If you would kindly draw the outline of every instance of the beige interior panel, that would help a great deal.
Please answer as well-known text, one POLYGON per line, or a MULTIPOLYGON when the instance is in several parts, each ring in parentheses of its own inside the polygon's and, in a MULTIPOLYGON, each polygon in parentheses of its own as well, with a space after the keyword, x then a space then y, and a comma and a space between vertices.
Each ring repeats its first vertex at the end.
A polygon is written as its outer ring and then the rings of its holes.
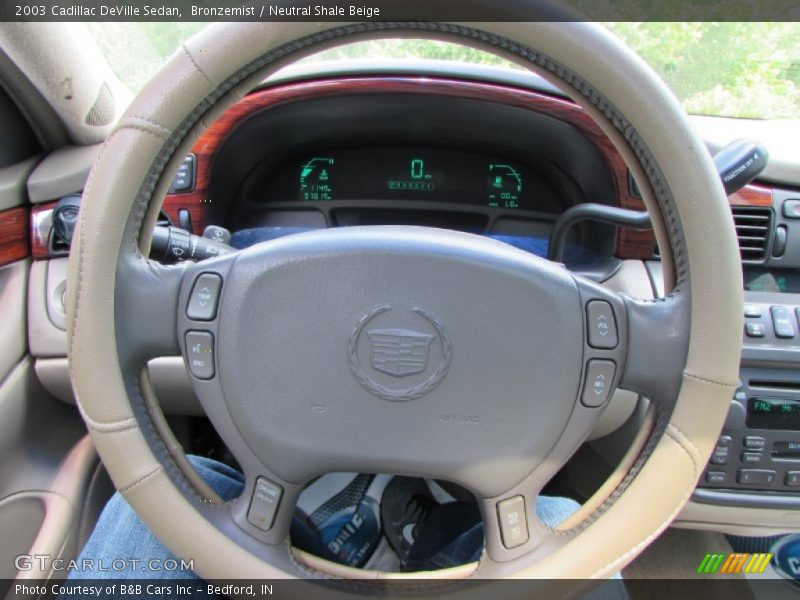
MULTIPOLYGON (((203 416, 204 414, 191 385, 182 357, 161 357, 148 362, 148 367, 158 400, 165 414, 176 415, 203 416)), ((38 358, 35 363, 36 374, 44 387, 55 397, 64 402, 75 405, 75 398, 70 379, 68 362, 67 358, 38 358)))
POLYGON ((690 501, 684 508, 673 525, 680 528, 718 531, 734 535, 757 536, 764 536, 775 535, 790 532, 800 532, 800 510, 730 507, 707 504, 690 501))
POLYGON ((53 286, 48 286, 48 263, 53 261, 32 261, 30 268, 30 276, 28 292, 28 336, 30 352, 34 357, 65 357, 67 352, 66 332, 58 328, 51 317, 48 307, 48 288, 53 291, 53 286))
POLYGON ((0 324, 0 382, 4 379, 19 362, 25 354, 27 346, 26 317, 26 297, 29 263, 26 259, 4 266, 0 268, 0 324))
POLYGON ((41 159, 41 156, 35 156, 16 164, 0 168, 0 211, 25 204, 27 200, 26 187, 26 183, 29 175, 34 168, 41 159))
MULTIPOLYGON (((81 523, 81 512, 93 472, 98 462, 98 458, 90 437, 87 435, 80 440, 67 455, 59 467, 52 484, 49 490, 37 493, 45 509, 43 521, 27 551, 32 555, 42 555, 69 560, 78 554, 78 534, 81 523)), ((53 575, 52 570, 34 562, 31 569, 18 572, 17 577, 21 579, 41 580, 53 575)))
POLYGON ((62 196, 82 191, 84 187, 90 171, 93 164, 99 154, 102 144, 95 144, 86 146, 70 146, 59 149, 49 155, 34 169, 29 178, 27 184, 30 201, 35 204, 56 200, 62 196))

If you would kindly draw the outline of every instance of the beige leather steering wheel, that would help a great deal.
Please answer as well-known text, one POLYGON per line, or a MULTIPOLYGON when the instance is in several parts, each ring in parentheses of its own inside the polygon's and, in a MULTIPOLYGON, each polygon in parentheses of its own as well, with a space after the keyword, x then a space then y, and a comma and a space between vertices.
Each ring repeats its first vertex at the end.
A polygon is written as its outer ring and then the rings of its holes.
POLYGON ((381 577, 385 574, 343 568, 292 550, 287 539, 289 519, 304 482, 331 470, 405 473, 455 480, 473 490, 482 506, 487 548, 480 563, 412 577, 601 578, 619 571, 671 522, 691 494, 721 429, 738 375, 742 311, 741 273, 731 214, 708 153, 689 128, 681 108, 666 87, 640 59, 599 26, 582 23, 372 23, 291 23, 215 25, 188 41, 139 94, 109 137, 89 179, 70 263, 68 322, 70 368, 81 410, 104 463, 118 489, 150 528, 176 556, 193 559, 196 572, 204 578, 381 577), (145 259, 149 234, 173 173, 198 136, 220 113, 277 68, 323 48, 367 38, 402 36, 444 39, 488 50, 540 73, 558 85, 597 120, 638 176, 674 286, 668 298, 645 303, 575 277, 557 265, 476 236, 416 228, 337 229, 290 237, 197 265, 162 266, 145 259), (556 531, 545 528, 528 509, 527 539, 515 545, 501 538, 496 503, 519 495, 530 509, 538 491, 580 445, 600 411, 580 402, 580 389, 590 360, 615 361, 614 383, 651 398, 653 420, 624 466, 624 472, 556 531), (185 333, 200 328, 210 331, 216 339, 216 377, 192 381, 205 410, 245 470, 246 489, 241 499, 221 505, 195 474, 167 430, 143 370, 148 358, 185 351, 185 333), (401 323, 429 323, 442 373, 412 393, 359 380, 359 327, 383 307, 401 323), (480 380, 496 376, 500 392, 469 440, 429 418, 438 410, 481 409, 480 380), (328 388, 333 408, 365 415, 371 426, 351 429, 344 418, 325 422, 349 440, 347 449, 333 445, 300 401, 328 388), (187 318, 184 307, 197 274, 215 272, 224 280, 218 318, 202 325, 187 318), (476 362, 473 304, 507 302, 507 314, 478 332, 489 350, 514 349, 502 372, 476 362), (584 309, 593 300, 609 302, 620 329, 616 348, 594 349, 585 340, 584 309), (278 482, 283 494, 273 524, 247 518, 256 478, 278 482), (308 337, 332 341, 302 374, 286 377, 279 355, 308 350, 308 337), (396 444, 392 432, 397 421, 416 427, 412 444, 396 444), (321 299, 337 308, 312 318, 321 299), (531 324, 523 319, 522 305, 537 307, 531 324), (284 323, 312 322, 288 336, 284 323), (547 395, 530 392, 543 385, 547 395), (261 343, 266 355, 253 355, 261 343))

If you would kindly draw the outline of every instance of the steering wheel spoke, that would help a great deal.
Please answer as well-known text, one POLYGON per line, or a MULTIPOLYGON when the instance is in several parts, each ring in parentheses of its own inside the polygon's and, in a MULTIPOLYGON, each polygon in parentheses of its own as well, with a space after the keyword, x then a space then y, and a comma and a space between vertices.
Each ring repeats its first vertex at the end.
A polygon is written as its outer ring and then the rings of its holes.
POLYGON ((186 264, 167 266, 136 256, 131 256, 119 262, 116 275, 115 310, 118 317, 117 334, 123 336, 125 343, 120 345, 125 351, 124 359, 135 365, 140 365, 153 358, 181 354, 176 328, 175 318, 180 291, 187 268, 186 264))
POLYGON ((627 360, 618 386, 638 393, 653 401, 666 406, 674 401, 680 388, 681 378, 687 356, 690 313, 688 292, 680 295, 668 297, 662 300, 648 301, 624 298, 628 322, 627 360))

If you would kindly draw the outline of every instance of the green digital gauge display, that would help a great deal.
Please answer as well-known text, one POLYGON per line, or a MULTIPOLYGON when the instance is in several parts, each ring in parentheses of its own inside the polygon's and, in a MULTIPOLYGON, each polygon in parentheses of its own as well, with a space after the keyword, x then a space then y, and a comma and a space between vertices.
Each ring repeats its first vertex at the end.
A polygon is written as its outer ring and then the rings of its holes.
POLYGON ((433 191, 436 186, 434 179, 433 174, 426 172, 425 161, 421 158, 411 158, 408 162, 408 169, 405 177, 395 178, 391 178, 387 180, 387 189, 393 191, 406 191, 429 192, 433 191))
POLYGON ((521 174, 517 169, 507 164, 493 164, 489 164, 487 187, 487 202, 490 207, 514 208, 515 209, 521 207, 519 202, 523 187, 523 182, 521 174))
POLYGON ((446 147, 396 146, 369 145, 331 148, 299 156, 279 171, 279 175, 273 179, 266 195, 273 200, 297 200, 308 203, 357 200, 380 201, 418 201, 479 206, 489 209, 521 211, 558 212, 561 208, 558 194, 543 173, 520 161, 481 152, 446 147))
POLYGON ((800 429, 800 401, 794 399, 762 397, 750 397, 747 404, 747 426, 756 429, 773 429, 796 430, 800 429))
POLYGON ((301 169, 299 179, 300 196, 302 200, 313 201, 327 201, 333 199, 333 189, 331 183, 331 172, 334 165, 334 158, 330 157, 313 157, 304 163, 301 169))

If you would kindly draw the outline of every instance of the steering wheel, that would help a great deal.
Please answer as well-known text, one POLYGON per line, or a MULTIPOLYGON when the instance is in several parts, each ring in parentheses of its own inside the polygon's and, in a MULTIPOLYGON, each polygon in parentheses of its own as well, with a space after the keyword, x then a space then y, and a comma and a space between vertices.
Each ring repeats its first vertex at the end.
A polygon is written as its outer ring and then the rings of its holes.
POLYGON ((212 26, 186 43, 139 94, 107 140, 88 182, 69 266, 69 357, 74 387, 94 443, 114 483, 142 519, 176 556, 190 558, 202 578, 389 577, 333 564, 291 548, 287 533, 299 492, 314 478, 333 471, 401 474, 449 480, 470 489, 479 501, 485 527, 486 547, 480 562, 410 577, 600 578, 620 570, 672 521, 691 494, 720 431, 737 380, 742 316, 741 273, 731 214, 708 153, 690 129, 682 109, 661 81, 636 55, 599 26, 583 23, 486 23, 372 22, 223 24, 212 26), (200 263, 163 266, 146 259, 150 233, 172 175, 201 132, 223 111, 277 68, 327 47, 380 36, 413 36, 451 41, 486 50, 538 72, 561 87, 594 118, 618 148, 637 177, 654 222, 671 291, 664 299, 640 301, 568 272, 565 267, 476 235, 415 227, 338 228, 291 236, 200 263), (533 506, 539 492, 586 438, 616 386, 648 397, 652 416, 617 474, 578 513, 553 531, 537 520, 533 506), (184 353, 196 394, 213 424, 243 468, 247 485, 240 499, 222 504, 192 469, 165 424, 145 371, 149 358, 184 353))

